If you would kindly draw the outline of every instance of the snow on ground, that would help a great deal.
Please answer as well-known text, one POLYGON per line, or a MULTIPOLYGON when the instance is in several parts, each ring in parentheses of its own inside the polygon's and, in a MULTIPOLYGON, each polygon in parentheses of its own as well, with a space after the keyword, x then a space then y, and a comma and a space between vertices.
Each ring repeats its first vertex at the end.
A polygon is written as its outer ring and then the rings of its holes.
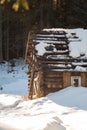
POLYGON ((6 61, 5 64, 0 65, 0 74, 1 72, 0 81, 0 87, 3 87, 3 90, 0 90, 0 130, 87 130, 87 101, 86 103, 87 95, 87 88, 79 87, 69 87, 58 92, 52 93, 44 97, 30 101, 26 100, 21 96, 26 95, 27 95, 27 74, 26 76, 27 69, 27 65, 25 65, 23 59, 20 59, 16 61, 16 66, 13 68, 8 69, 8 64, 6 61), (13 69, 15 71, 9 72, 8 70, 12 71, 11 70, 13 69))
POLYGON ((28 68, 26 64, 25 66, 25 63, 23 59, 21 58, 17 60, 15 58, 13 62, 15 62, 15 65, 13 67, 9 64, 11 63, 5 62, 4 64, 0 64, 0 88, 2 88, 2 90, 0 90, 0 93, 10 94, 14 94, 18 95, 16 94, 20 95, 18 94, 23 95, 27 95, 27 90, 28 78, 26 72, 27 74, 28 68))
POLYGON ((87 105, 86 101, 87 97, 87 88, 79 87, 69 87, 67 88, 62 90, 54 93, 42 98, 33 100, 31 101, 24 101, 21 96, 12 95, 6 94, 1 94, 0 97, 0 126, 1 130, 24 130, 87 130, 87 105))
MULTIPOLYGON (((10 63, 6 62, 4 64, 0 64, 0 130, 87 130, 87 100, 86 102, 87 96, 87 88, 83 87, 73 87, 71 86, 62 90, 58 92, 52 93, 44 97, 30 101, 23 98, 23 95, 27 95, 27 90, 28 78, 26 73, 27 73, 28 68, 25 64, 23 59, 17 59, 19 60, 14 59, 16 65, 12 67, 10 63)), ((86 37, 87 31, 85 30, 86 33, 83 34, 81 29, 73 30, 73 34, 76 31, 81 41, 84 41, 83 50, 85 50, 85 55, 87 51, 87 41, 86 37)), ((75 45, 75 42, 71 42, 70 48, 73 50, 72 56, 74 55, 75 51, 72 46, 75 45)), ((79 56, 82 52, 83 53, 80 46, 79 47, 80 51, 75 54, 79 56)), ((83 70, 83 68, 76 68, 79 69, 83 70)), ((71 30, 67 30, 69 32, 71 33, 71 30)), ((79 42, 79 40, 77 44, 81 43, 79 42)))

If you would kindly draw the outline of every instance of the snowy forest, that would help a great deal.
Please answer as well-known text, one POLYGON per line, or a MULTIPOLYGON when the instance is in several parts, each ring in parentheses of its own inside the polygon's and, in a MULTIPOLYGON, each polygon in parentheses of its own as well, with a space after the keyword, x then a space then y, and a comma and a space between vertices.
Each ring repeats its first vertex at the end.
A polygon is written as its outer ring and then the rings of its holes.
POLYGON ((0 0, 0 130, 87 130, 87 101, 86 103, 87 95, 87 0, 0 0), (34 37, 28 32, 34 32, 34 37))
POLYGON ((31 31, 36 31, 40 30, 44 28, 79 28, 77 27, 83 28, 87 28, 87 0, 28 0, 26 1, 29 6, 27 9, 20 5, 18 10, 14 9, 16 10, 13 9, 13 4, 24 0, 10 0, 10 2, 8 2, 8 0, 1 0, 2 3, 4 1, 4 3, 0 5, 0 62, 2 62, 4 60, 8 60, 14 58, 24 57, 25 55, 25 51, 27 40, 28 32, 31 31))

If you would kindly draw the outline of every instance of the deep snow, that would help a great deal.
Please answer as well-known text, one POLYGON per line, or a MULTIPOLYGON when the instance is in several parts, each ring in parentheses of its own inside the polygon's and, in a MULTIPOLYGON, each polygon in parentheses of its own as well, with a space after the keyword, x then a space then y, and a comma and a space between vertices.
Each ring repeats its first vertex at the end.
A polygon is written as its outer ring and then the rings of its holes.
POLYGON ((8 72, 7 61, 4 65, 0 65, 0 72, 2 75, 0 76, 0 84, 3 88, 3 90, 0 90, 0 130, 87 130, 87 101, 86 103, 87 95, 87 88, 79 87, 73 87, 71 86, 58 92, 52 93, 44 97, 30 101, 24 99, 22 95, 27 95, 27 65, 25 65, 23 59, 20 59, 16 61, 16 65, 13 69, 15 70, 13 72, 9 73, 8 72), (5 80, 1 80, 1 79, 3 79, 5 80))
MULTIPOLYGON (((23 59, 17 59, 19 60, 14 59, 16 65, 12 67, 10 63, 6 62, 4 64, 0 64, 0 130, 87 130, 87 100, 86 102, 87 96, 87 88, 81 87, 82 86, 76 87, 69 86, 69 87, 59 91, 59 92, 52 93, 44 97, 30 101, 23 97, 27 96, 28 90, 28 80, 27 73, 28 67, 25 63, 23 59)), ((83 52, 86 59, 87 57, 87 30, 80 29, 76 29, 70 30, 67 29, 69 40, 71 40, 70 45, 70 47, 69 45, 71 51, 70 55, 73 57, 79 57, 83 52), (77 43, 73 42, 72 41, 72 37, 71 32, 76 33, 79 38, 77 43)), ((85 68, 79 66, 80 62, 75 70, 86 71, 87 71, 87 69, 85 70, 84 70, 85 68)), ((42 51, 40 45, 40 54, 44 53, 44 48, 42 51)))
POLYGON ((20 130, 87 130, 87 104, 85 100, 87 97, 87 89, 82 87, 74 88, 76 87, 70 87, 68 88, 67 88, 58 92, 51 94, 46 97, 40 98, 41 99, 36 99, 32 101, 24 101, 20 96, 4 94, 0 95, 0 111, 1 109, 0 116, 0 123, 1 127, 5 128, 8 127, 8 129, 6 130, 9 130, 9 128, 13 130, 13 129, 20 130))
POLYGON ((4 64, 0 64, 0 88, 4 88, 0 91, 0 93, 10 94, 13 94, 20 95, 18 94, 23 95, 27 95, 28 87, 27 88, 28 83, 28 79, 27 75, 28 67, 25 63, 24 59, 20 58, 18 60, 14 59, 12 60, 16 63, 15 64, 13 67, 9 64, 11 63, 5 62, 4 64))

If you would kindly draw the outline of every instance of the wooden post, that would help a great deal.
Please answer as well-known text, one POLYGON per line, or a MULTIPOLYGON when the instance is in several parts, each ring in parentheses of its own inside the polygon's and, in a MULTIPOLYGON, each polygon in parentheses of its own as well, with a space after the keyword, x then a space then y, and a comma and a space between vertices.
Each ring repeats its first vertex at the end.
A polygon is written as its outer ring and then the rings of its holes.
POLYGON ((35 73, 34 69, 34 65, 31 70, 31 74, 29 87, 29 91, 28 98, 32 100, 33 98, 33 88, 34 76, 34 71, 35 73))
POLYGON ((28 38, 26 49, 25 58, 25 62, 29 64, 30 63, 31 65, 31 58, 33 61, 33 51, 34 47, 33 49, 33 43, 31 33, 29 31, 28 38))
POLYGON ((44 96, 44 88, 43 75, 43 69, 41 67, 38 74, 39 75, 38 84, 39 85, 38 88, 38 92, 37 96, 40 97, 44 96))

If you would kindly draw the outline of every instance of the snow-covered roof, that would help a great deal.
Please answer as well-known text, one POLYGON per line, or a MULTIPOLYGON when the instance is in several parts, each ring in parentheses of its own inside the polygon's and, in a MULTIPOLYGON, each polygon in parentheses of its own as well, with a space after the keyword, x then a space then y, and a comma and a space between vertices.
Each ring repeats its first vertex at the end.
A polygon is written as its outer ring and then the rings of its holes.
MULTIPOLYGON (((38 39, 34 40, 34 42, 38 42, 38 44, 36 46, 36 50, 38 51, 38 55, 42 55, 41 56, 46 52, 45 47, 49 44, 53 43, 57 44, 60 43, 60 41, 56 38, 60 37, 64 37, 64 35, 60 34, 59 36, 57 32, 60 31, 65 31, 66 33, 66 35, 69 41, 69 47, 70 53, 69 55, 74 58, 78 57, 82 54, 84 54, 84 57, 87 58, 87 36, 86 38, 87 34, 87 30, 83 29, 45 29, 42 31, 49 32, 53 32, 50 34, 37 34, 37 38, 38 39), (39 36, 41 37, 38 38, 38 36, 39 36)), ((61 41, 61 45, 62 44, 66 42, 65 41, 61 41)), ((54 51, 55 53, 55 50, 54 51)))
MULTIPOLYGON (((78 62, 74 60, 75 61, 71 63, 77 67, 79 67, 79 66, 83 67, 87 65, 87 36, 86 38, 87 34, 87 30, 85 29, 80 28, 76 29, 67 29, 57 28, 53 28, 51 29, 43 29, 42 32, 36 34, 35 39, 34 37, 33 41, 35 44, 35 48, 37 53, 37 57, 42 57, 43 59, 43 56, 46 60, 49 59, 74 59, 78 60, 80 59, 80 61, 78 61, 78 62), (61 47, 65 47, 63 48, 61 50, 61 47), (84 62, 85 59, 85 64, 84 62)), ((87 68, 85 69, 82 70, 86 70, 87 70, 87 68)), ((81 70, 83 69, 79 69, 81 70)), ((75 69, 76 71, 76 68, 75 69)))

